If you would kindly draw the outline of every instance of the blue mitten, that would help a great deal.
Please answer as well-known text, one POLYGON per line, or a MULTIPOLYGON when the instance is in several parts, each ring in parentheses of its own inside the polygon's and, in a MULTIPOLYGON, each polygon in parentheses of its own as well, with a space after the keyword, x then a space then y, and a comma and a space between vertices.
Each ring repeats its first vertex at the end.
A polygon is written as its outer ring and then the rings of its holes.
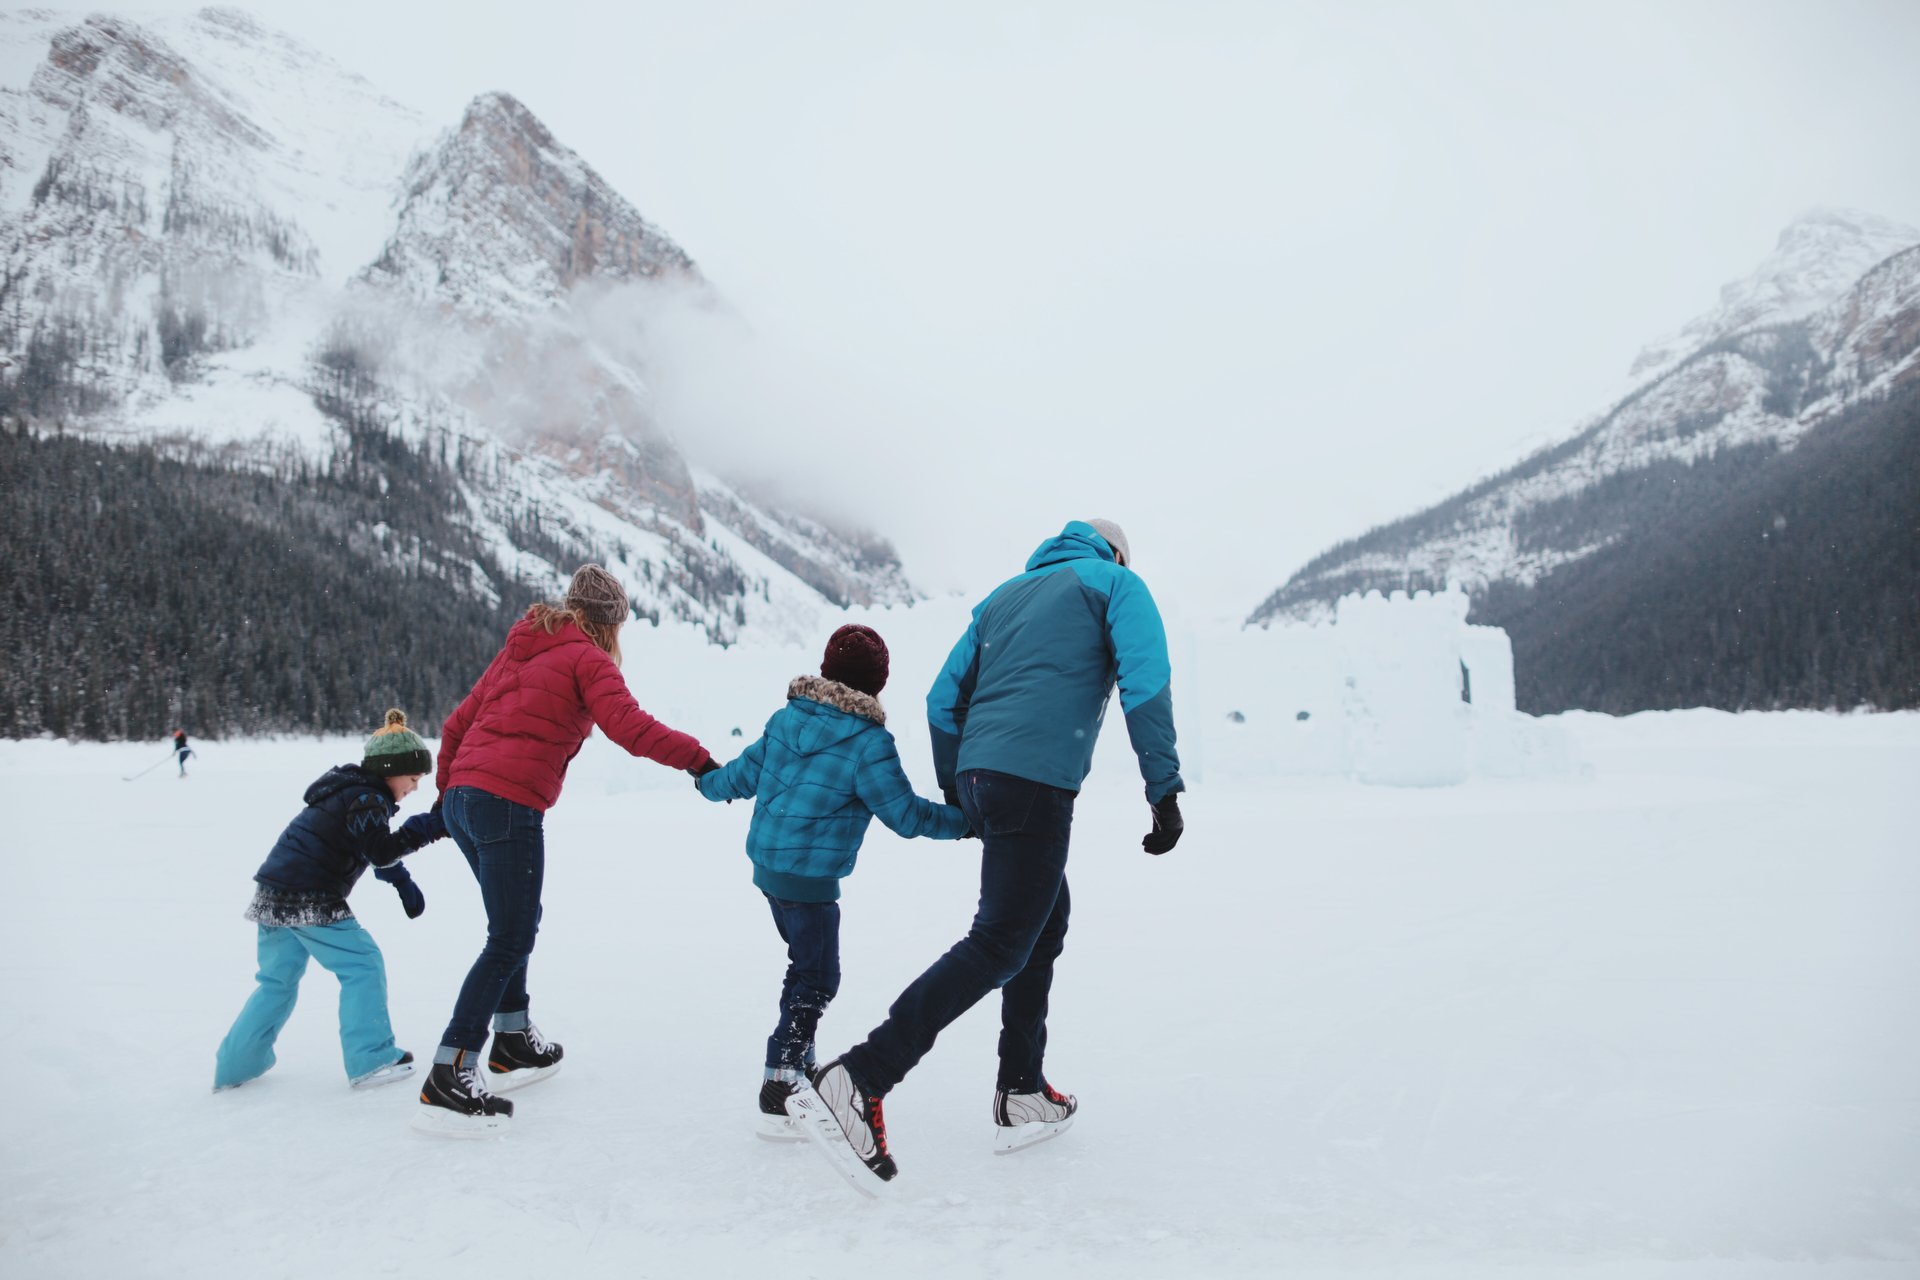
POLYGON ((399 862, 387 866, 374 868, 375 877, 394 886, 402 904, 408 919, 418 918, 425 911, 425 900, 423 892, 413 880, 409 871, 399 862))

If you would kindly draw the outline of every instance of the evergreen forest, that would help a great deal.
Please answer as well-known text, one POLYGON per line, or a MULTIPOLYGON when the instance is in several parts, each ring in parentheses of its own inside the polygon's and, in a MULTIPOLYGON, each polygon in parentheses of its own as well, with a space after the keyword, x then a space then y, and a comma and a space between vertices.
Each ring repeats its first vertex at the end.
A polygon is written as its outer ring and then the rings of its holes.
POLYGON ((1517 533, 1521 538, 1607 535, 1610 544, 1526 587, 1498 583, 1476 602, 1471 621, 1506 628, 1514 646, 1518 706, 1535 715, 1576 708, 1611 713, 1703 706, 1732 710, 1798 708, 1920 708, 1920 383, 1911 382, 1888 397, 1860 403, 1805 434, 1793 449, 1731 449, 1691 465, 1670 464, 1617 476, 1570 499, 1535 511, 1517 533))
MULTIPOLYGON (((194 735, 372 731, 387 706, 401 707, 431 733, 489 662, 507 626, 547 585, 516 581, 497 566, 454 517, 457 492, 448 469, 382 434, 354 431, 324 470, 297 460, 276 468, 231 468, 214 457, 0 425, 0 647, 0 737, 60 736, 79 739, 160 739, 179 727, 194 735), (500 590, 497 604, 471 585, 475 564, 500 590)), ((590 548, 554 547, 555 554, 591 558, 590 548)))

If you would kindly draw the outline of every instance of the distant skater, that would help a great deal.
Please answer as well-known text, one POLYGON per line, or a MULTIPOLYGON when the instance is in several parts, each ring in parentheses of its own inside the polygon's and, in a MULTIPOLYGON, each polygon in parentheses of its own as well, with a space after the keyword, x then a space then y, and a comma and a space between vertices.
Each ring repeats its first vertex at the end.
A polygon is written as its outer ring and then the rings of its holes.
POLYGON ((510 630, 503 648, 443 726, 438 774, 440 813, 478 881, 488 923, 485 943, 460 990, 411 1123, 418 1131, 450 1137, 486 1137, 509 1126, 514 1105, 493 1093, 547 1078, 561 1067, 563 1046, 547 1040, 530 1020, 527 968, 539 926, 545 861, 544 814, 559 798, 568 765, 595 726, 628 753, 691 772, 715 768, 711 755, 695 738, 665 726, 638 706, 621 673, 620 632, 631 611, 628 596, 616 577, 598 565, 577 569, 561 604, 535 604, 510 630), (492 1046, 482 1062, 491 1022, 492 1046))
POLYGON ((696 787, 711 801, 756 800, 746 845, 755 885, 764 895, 789 959, 779 999, 780 1017, 767 1043, 756 1131, 768 1139, 804 1138, 785 1112, 786 1099, 807 1081, 815 1065, 815 1029, 840 986, 840 881, 851 873, 872 817, 905 838, 957 839, 970 833, 961 810, 919 797, 904 772, 878 696, 889 679, 889 653, 881 636, 866 625, 846 625, 830 637, 817 676, 803 675, 790 681, 785 705, 768 720, 762 736, 726 767, 696 777, 696 787))
POLYGON ((894 1178, 881 1101, 929 1051, 940 1033, 995 988, 1002 991, 998 1078, 992 1106, 997 1152, 1011 1151, 1064 1131, 1077 1113, 1077 1100, 1050 1085, 1043 1070, 1053 964, 1063 951, 1070 906, 1066 870, 1074 809, 1115 684, 1152 813, 1152 829, 1141 843, 1149 854, 1171 850, 1183 830, 1167 650, 1161 617, 1144 583, 1132 570, 1128 539, 1112 521, 1072 521, 1034 552, 1023 573, 998 586, 977 608, 926 698, 937 782, 983 839, 978 908, 969 932, 904 990, 866 1040, 824 1066, 786 1105, 854 1184, 894 1178))
POLYGON ((244 916, 257 924, 258 984, 217 1051, 214 1090, 232 1089, 263 1074, 275 1064, 274 1044, 291 1015, 309 958, 317 961, 340 981, 339 1028, 345 1069, 351 1086, 361 1090, 411 1076, 413 1056, 397 1048, 388 1013, 384 959, 345 901, 367 866, 396 889, 409 919, 424 912, 425 898, 399 859, 446 834, 437 814, 420 814, 389 830, 399 805, 432 769, 432 756, 398 709, 387 712, 386 725, 366 741, 361 762, 333 767, 305 791, 305 807, 285 828, 256 875, 256 893, 244 916))
POLYGON ((179 769, 178 777, 186 778, 186 760, 195 754, 189 746, 186 733, 182 730, 176 730, 174 737, 174 750, 179 769))

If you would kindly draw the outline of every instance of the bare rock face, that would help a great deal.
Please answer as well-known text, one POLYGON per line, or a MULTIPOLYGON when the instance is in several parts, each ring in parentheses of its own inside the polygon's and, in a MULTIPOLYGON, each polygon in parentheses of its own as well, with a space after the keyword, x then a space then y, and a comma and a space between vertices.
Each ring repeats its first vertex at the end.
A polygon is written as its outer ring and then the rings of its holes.
POLYGON ((232 9, 134 22, 107 14, 74 21, 39 9, 0 14, 0 42, 31 54, 0 65, 33 69, 23 83, 0 83, 0 416, 123 440, 164 440, 235 465, 296 474, 405 470, 460 534, 441 548, 399 547, 386 530, 350 540, 378 553, 442 566, 450 589, 504 597, 508 582, 557 581, 585 554, 614 561, 633 585, 643 615, 692 620, 723 644, 761 627, 808 630, 816 610, 915 598, 886 543, 779 511, 689 467, 632 350, 596 341, 590 298, 679 289, 721 306, 689 255, 508 93, 485 93, 445 132, 322 55, 232 9))
POLYGON ((650 224, 575 153, 557 143, 542 123, 511 95, 495 92, 476 98, 457 127, 409 167, 397 232, 367 273, 367 279, 384 279, 417 295, 477 313, 560 304, 574 287, 590 280, 613 284, 673 276, 692 282, 698 278, 691 258, 660 230, 650 224))

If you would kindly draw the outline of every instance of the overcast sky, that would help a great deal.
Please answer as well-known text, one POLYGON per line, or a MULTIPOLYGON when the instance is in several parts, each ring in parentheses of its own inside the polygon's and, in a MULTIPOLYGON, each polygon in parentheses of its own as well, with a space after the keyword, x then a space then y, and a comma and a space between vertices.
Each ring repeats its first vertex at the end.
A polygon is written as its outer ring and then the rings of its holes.
POLYGON ((725 441, 686 440, 695 456, 743 455, 895 539, 911 576, 925 588, 981 590, 1008 574, 1067 517, 1104 514, 1125 524, 1155 594, 1188 616, 1241 615, 1326 545, 1432 502, 1562 434, 1610 401, 1638 348, 1714 304, 1719 286, 1752 270, 1789 220, 1812 205, 1852 207, 1920 225, 1920 174, 1909 133, 1920 116, 1920 5, 1904 0, 1546 5, 1537 3, 779 4, 263 0, 247 7, 449 125, 477 92, 511 91, 687 250, 753 327, 724 418, 725 441))

